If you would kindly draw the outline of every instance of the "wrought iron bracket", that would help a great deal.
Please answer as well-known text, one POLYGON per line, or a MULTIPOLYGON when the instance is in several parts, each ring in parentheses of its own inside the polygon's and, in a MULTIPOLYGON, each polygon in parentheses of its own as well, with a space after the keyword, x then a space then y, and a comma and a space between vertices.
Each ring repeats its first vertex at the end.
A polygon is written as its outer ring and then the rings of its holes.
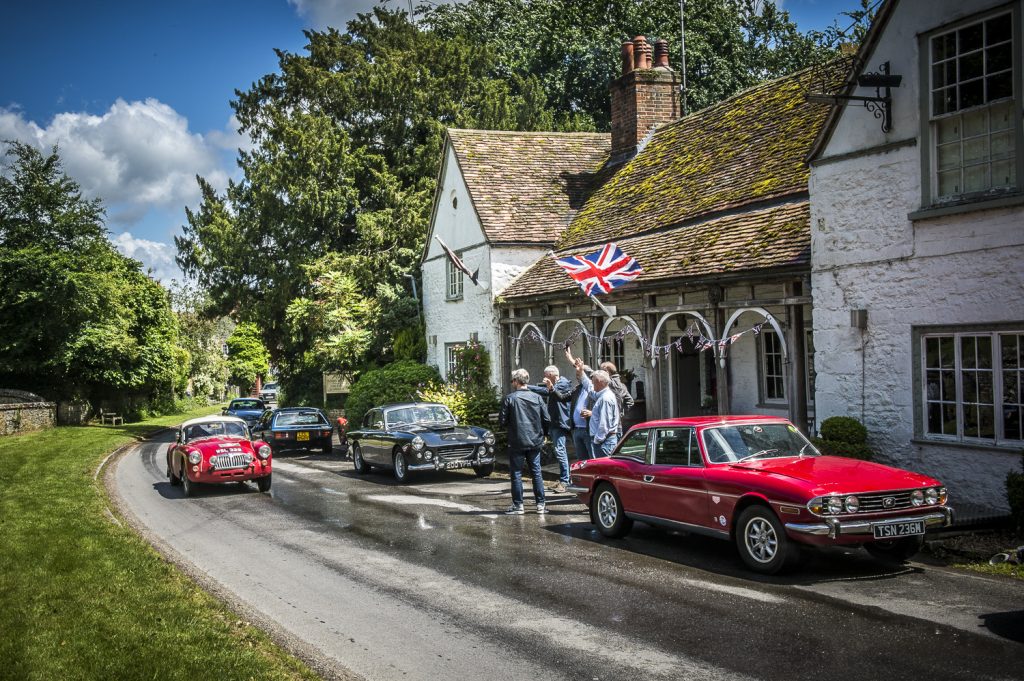
POLYGON ((849 95, 824 92, 811 93, 807 95, 808 101, 823 102, 838 106, 844 106, 853 103, 860 103, 877 119, 881 120, 881 131, 888 133, 892 128, 892 88, 900 86, 902 76, 891 74, 889 61, 880 65, 878 71, 858 75, 855 82, 858 87, 875 87, 875 96, 849 95))

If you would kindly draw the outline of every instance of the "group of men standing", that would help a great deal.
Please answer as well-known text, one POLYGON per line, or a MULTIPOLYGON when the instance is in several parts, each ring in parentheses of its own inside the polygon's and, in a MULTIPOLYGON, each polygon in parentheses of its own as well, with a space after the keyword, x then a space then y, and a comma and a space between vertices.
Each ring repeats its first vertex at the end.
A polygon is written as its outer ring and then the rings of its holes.
POLYGON ((513 391, 504 398, 499 414, 499 425, 507 428, 509 463, 511 476, 512 502, 507 514, 524 514, 522 476, 525 465, 530 467, 538 513, 546 513, 544 490, 541 474, 541 450, 546 435, 551 439, 560 470, 560 478, 552 490, 556 493, 564 492, 570 483, 567 439, 571 435, 578 459, 587 459, 611 454, 622 434, 622 416, 633 404, 633 398, 619 379, 615 365, 606 361, 595 371, 586 366, 581 358, 573 358, 571 350, 566 349, 567 360, 575 369, 577 382, 574 387, 555 365, 545 367, 543 385, 530 385, 528 372, 524 369, 516 369, 511 376, 513 391))

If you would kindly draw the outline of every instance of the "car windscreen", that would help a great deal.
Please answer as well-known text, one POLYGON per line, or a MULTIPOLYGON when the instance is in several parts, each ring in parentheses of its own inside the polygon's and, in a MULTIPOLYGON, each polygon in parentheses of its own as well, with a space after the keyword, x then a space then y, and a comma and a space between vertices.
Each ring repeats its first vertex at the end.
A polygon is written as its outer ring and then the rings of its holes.
POLYGON ((321 425, 327 425, 327 419, 319 412, 312 411, 310 412, 286 412, 278 413, 275 420, 275 426, 298 426, 321 425))
POLYGON ((415 406, 405 407, 388 410, 385 416, 388 427, 394 427, 400 425, 440 423, 451 423, 455 420, 448 408, 442 405, 419 405, 415 406))
POLYGON ((813 446, 793 425, 784 423, 761 423, 724 426, 708 428, 703 431, 703 440, 709 461, 713 463, 725 463, 764 458, 773 458, 799 456, 815 456, 820 454, 813 446))
POLYGON ((247 433, 246 426, 242 423, 231 421, 211 421, 185 427, 184 432, 184 441, 187 442, 201 438, 219 436, 229 436, 247 438, 247 433))
POLYGON ((229 409, 236 410, 261 410, 265 407, 261 401, 253 399, 249 399, 247 400, 235 400, 230 403, 229 409))
POLYGON ((269 384, 264 385, 263 390, 277 390, 278 388, 278 384, 276 383, 269 383, 269 384))

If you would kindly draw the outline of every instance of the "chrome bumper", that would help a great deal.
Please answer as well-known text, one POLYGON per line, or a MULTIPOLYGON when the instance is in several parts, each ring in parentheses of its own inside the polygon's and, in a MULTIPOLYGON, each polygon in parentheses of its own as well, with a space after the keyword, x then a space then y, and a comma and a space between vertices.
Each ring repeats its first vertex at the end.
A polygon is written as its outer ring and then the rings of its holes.
POLYGON ((567 491, 574 494, 584 494, 589 492, 591 490, 587 487, 585 487, 574 485, 568 485, 566 488, 567 491))
POLYGON ((406 467, 410 471, 439 470, 456 470, 460 468, 468 468, 492 464, 496 461, 494 456, 482 457, 478 459, 464 459, 458 461, 459 466, 451 468, 441 466, 437 460, 428 463, 416 464, 411 464, 406 467))
POLYGON ((829 518, 820 523, 785 523, 786 529, 795 532, 812 535, 827 536, 831 539, 841 536, 858 535, 873 535, 873 527, 917 520, 924 520, 926 529, 936 527, 947 527, 952 524, 954 515, 953 509, 949 507, 939 507, 936 512, 923 515, 902 516, 873 521, 865 520, 844 520, 829 518))

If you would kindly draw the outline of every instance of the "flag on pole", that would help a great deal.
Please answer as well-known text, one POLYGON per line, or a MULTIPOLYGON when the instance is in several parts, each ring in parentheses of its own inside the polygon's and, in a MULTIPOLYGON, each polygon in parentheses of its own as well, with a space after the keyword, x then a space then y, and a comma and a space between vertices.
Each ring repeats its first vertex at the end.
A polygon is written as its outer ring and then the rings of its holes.
POLYGON ((451 248, 447 246, 439 236, 435 235, 436 239, 445 253, 456 269, 461 271, 471 280, 474 285, 479 285, 478 280, 479 268, 475 271, 471 271, 455 253, 451 248))
POLYGON ((594 252, 585 255, 556 258, 556 262, 578 283, 587 296, 608 292, 635 279, 643 270, 635 259, 627 255, 613 243, 609 243, 594 252))

